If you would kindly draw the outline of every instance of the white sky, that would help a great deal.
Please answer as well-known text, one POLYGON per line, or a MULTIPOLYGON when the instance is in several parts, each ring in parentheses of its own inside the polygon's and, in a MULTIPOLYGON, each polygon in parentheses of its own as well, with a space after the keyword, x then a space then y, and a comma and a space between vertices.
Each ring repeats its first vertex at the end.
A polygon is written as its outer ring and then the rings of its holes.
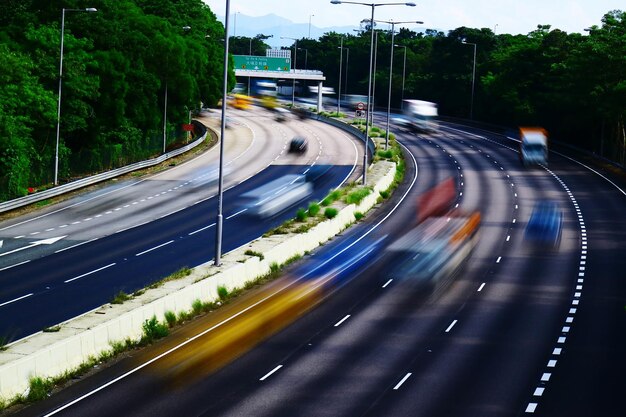
MULTIPOLYGON (((526 34, 536 28, 538 24, 547 24, 567 32, 583 32, 583 29, 595 24, 600 26, 602 16, 607 12, 615 9, 626 10, 626 1, 622 0, 413 0, 417 7, 397 6, 377 6, 375 10, 375 19, 400 21, 411 20, 424 20, 423 28, 434 28, 446 31, 463 26, 475 28, 487 27, 499 33, 526 34)), ((231 15, 236 12, 250 16, 261 16, 272 13, 298 23, 308 23, 310 15, 313 26, 322 27, 354 25, 356 28, 361 20, 370 17, 372 8, 362 5, 346 4, 336 5, 330 4, 330 0, 230 0, 231 15)), ((226 0, 204 0, 217 15, 224 15, 226 0)), ((394 0, 375 0, 376 3, 388 3, 394 0)), ((361 0, 366 3, 373 0, 361 0)))

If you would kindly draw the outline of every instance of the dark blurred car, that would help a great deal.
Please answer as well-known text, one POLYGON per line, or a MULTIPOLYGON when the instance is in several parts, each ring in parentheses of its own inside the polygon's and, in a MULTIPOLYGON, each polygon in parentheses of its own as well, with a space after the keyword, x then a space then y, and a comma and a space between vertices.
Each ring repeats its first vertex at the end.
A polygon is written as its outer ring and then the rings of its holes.
POLYGON ((546 201, 539 201, 534 207, 525 230, 525 240, 536 248, 556 249, 560 244, 562 229, 562 213, 557 203, 546 201))
POLYGON ((306 138, 300 137, 294 137, 291 141, 289 147, 289 152, 294 153, 304 153, 307 149, 307 142, 306 138))

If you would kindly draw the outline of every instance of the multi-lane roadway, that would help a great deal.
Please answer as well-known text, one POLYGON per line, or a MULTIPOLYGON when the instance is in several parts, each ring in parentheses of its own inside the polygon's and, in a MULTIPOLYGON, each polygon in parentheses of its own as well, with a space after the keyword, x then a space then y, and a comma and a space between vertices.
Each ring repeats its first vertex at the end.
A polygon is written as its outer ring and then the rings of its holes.
POLYGON ((621 180, 556 152, 551 153, 549 168, 521 168, 514 139, 458 125, 442 124, 439 133, 424 136, 400 131, 397 136, 406 149, 406 180, 384 207, 286 272, 289 277, 275 283, 272 290, 279 294, 295 280, 332 274, 337 284, 315 308, 232 363, 211 374, 198 373, 174 384, 164 376, 167 361, 158 355, 185 342, 178 350, 193 352, 209 335, 186 344, 191 335, 218 326, 237 313, 237 302, 217 317, 208 317, 135 358, 127 359, 23 411, 23 415, 120 415, 389 416, 624 416, 626 403, 623 395, 626 345, 625 318, 626 222, 623 218, 626 196, 621 180), (389 277, 394 262, 384 249, 415 221, 415 197, 448 176, 456 183, 458 210, 482 212, 480 238, 471 258, 456 277, 431 295, 416 291, 412 286, 389 277), (564 214, 561 244, 557 251, 538 251, 523 240, 524 228, 536 201, 556 201, 564 214))

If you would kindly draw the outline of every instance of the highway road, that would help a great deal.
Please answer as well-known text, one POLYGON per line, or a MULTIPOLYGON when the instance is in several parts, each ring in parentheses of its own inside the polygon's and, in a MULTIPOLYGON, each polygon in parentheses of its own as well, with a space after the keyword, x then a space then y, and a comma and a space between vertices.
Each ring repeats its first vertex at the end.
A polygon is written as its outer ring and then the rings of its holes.
MULTIPOLYGON (((158 174, 113 183, 36 212, 0 223, 0 238, 3 242, 0 252, 0 314, 11 319, 0 321, 0 335, 9 340, 15 340, 84 313, 110 301, 120 291, 131 293, 184 267, 192 267, 214 259, 215 236, 214 222, 217 215, 217 146, 199 157, 158 174), (166 256, 171 262, 161 262, 166 256)), ((321 199, 329 190, 341 184, 353 175, 362 148, 356 139, 342 131, 320 122, 291 119, 286 123, 277 123, 269 112, 259 107, 244 111, 233 111, 231 127, 226 132, 225 155, 226 170, 224 204, 224 253, 256 238, 293 215, 295 209, 261 221, 246 214, 238 196, 283 175, 305 173, 312 165, 333 164, 332 168, 316 184, 311 200, 321 199), (296 135, 307 137, 309 146, 302 156, 286 152, 289 142, 296 135)))
POLYGON ((245 297, 220 314, 200 321, 189 330, 179 331, 169 340, 75 384, 47 400, 23 410, 20 415, 81 415, 314 416, 597 416, 626 416, 626 400, 623 395, 626 344, 625 319, 626 222, 623 218, 626 196, 620 179, 552 152, 549 168, 522 169, 513 140, 499 135, 443 123, 439 133, 431 135, 398 134, 407 151, 407 180, 383 208, 287 271, 288 277, 273 285, 277 293, 299 277, 322 277, 332 273, 336 284, 309 312, 232 363, 211 374, 193 373, 174 384, 167 376, 166 359, 158 356, 183 342, 182 354, 205 344, 210 332, 188 344, 189 336, 222 322, 246 303, 245 297), (415 197, 448 176, 455 180, 459 209, 482 211, 481 237, 469 261, 454 280, 446 281, 432 295, 419 292, 408 283, 389 279, 393 259, 383 250, 415 221, 415 197), (557 202, 563 211, 563 235, 558 252, 536 251, 523 240, 524 228, 535 202, 548 199, 557 202))

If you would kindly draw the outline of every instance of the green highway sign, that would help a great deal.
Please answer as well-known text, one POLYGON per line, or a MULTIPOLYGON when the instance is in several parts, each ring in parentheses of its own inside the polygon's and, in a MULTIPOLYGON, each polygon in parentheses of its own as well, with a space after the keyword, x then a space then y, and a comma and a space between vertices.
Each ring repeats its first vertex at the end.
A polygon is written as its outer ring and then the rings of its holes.
POLYGON ((239 55, 233 55, 235 69, 240 69, 254 71, 276 71, 289 72, 291 68, 290 58, 283 58, 259 56, 239 55))

